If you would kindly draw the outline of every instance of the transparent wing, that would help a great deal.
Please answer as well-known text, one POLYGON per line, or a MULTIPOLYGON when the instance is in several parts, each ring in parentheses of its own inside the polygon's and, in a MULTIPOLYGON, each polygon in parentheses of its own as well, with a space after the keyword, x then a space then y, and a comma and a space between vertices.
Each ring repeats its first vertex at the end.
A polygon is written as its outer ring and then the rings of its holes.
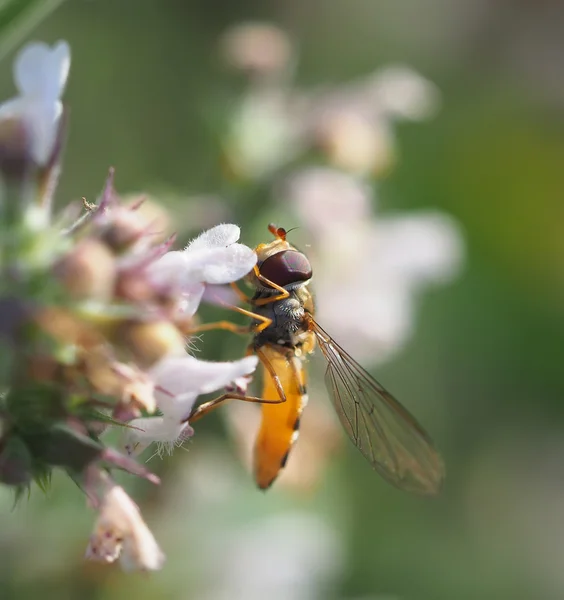
POLYGON ((310 326, 314 332, 321 350, 328 362, 325 379, 329 393, 342 424, 353 442, 371 464, 388 482, 406 491, 424 494, 436 494, 440 489, 444 476, 444 465, 429 436, 410 413, 326 333, 312 318, 310 326))

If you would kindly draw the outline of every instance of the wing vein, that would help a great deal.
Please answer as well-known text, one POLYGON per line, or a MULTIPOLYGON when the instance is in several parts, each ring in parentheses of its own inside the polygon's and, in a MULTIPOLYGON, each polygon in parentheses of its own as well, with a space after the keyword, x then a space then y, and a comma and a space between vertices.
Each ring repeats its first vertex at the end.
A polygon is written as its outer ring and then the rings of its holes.
POLYGON ((387 481, 400 488, 417 493, 432 494, 439 491, 444 475, 444 465, 430 438, 412 415, 364 369, 349 355, 311 318, 310 327, 315 334, 321 350, 327 361, 326 383, 333 404, 344 428, 353 442, 372 465, 387 481))

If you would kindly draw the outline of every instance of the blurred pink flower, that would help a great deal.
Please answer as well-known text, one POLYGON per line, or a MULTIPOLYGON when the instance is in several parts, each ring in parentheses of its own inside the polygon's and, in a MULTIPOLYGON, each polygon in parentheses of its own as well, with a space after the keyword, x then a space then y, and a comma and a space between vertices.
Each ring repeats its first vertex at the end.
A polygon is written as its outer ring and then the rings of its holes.
POLYGON ((250 76, 261 77, 274 77, 283 75, 289 68, 293 61, 293 54, 294 50, 291 41, 286 33, 275 25, 261 22, 243 22, 228 29, 222 36, 220 42, 222 54, 224 61, 233 68, 241 71, 250 76))
POLYGON ((120 485, 109 484, 103 498, 98 518, 86 552, 86 558, 97 561, 111 563, 119 559, 123 570, 157 570, 161 568, 165 558, 153 535, 145 523, 137 506, 120 485))
POLYGON ((63 107, 60 100, 66 84, 70 67, 70 49, 66 41, 59 41, 52 48, 42 42, 32 42, 25 46, 16 57, 13 68, 14 79, 20 95, 0 105, 0 120, 9 119, 22 120, 30 136, 32 157, 38 165, 44 166, 49 160, 56 142, 63 107))

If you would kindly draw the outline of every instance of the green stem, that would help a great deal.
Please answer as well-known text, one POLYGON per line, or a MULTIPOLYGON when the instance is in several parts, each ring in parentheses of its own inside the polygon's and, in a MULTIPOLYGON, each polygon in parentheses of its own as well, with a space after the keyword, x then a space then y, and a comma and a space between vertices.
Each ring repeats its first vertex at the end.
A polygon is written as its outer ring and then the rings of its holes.
POLYGON ((44 19, 57 8, 61 5, 64 0, 0 0, 0 61, 9 52, 44 19))

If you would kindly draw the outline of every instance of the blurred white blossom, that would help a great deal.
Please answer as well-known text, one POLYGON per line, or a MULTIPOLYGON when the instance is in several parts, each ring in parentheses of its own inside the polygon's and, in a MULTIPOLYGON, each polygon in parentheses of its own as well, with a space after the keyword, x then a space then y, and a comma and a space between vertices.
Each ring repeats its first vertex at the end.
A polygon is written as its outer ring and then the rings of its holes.
POLYGON ((231 109, 230 120, 223 146, 229 173, 237 178, 261 180, 308 153, 320 150, 332 165, 356 174, 380 176, 394 164, 397 153, 393 126, 397 120, 419 121, 433 117, 440 106, 440 93, 435 85, 407 66, 395 65, 382 68, 357 79, 337 85, 302 90, 292 81, 290 68, 293 64, 290 43, 276 27, 265 24, 246 24, 229 30, 221 40, 225 61, 248 73, 264 76, 250 79, 248 87, 235 110, 231 109), (264 74, 277 75, 265 79, 264 74))
POLYGON ((156 570, 161 568, 165 557, 151 532, 145 523, 137 506, 120 486, 114 484, 109 486, 104 496, 97 521, 86 552, 86 558, 102 562, 111 563, 119 558, 123 570, 156 570))
POLYGON ((323 326, 356 357, 381 362, 388 359, 407 342, 413 331, 417 298, 426 287, 450 281, 460 270, 464 255, 464 246, 461 231, 454 219, 437 211, 426 211, 380 216, 372 214, 371 188, 352 176, 324 168, 315 168, 300 172, 290 178, 283 192, 283 199, 289 202, 310 233, 314 242, 311 256, 314 269, 317 305, 316 314, 323 326))
POLYGON ((66 41, 59 41, 52 48, 44 43, 36 42, 26 45, 17 56, 13 68, 15 82, 20 95, 0 105, 0 120, 7 119, 22 120, 30 138, 31 148, 31 156, 38 165, 43 166, 49 161, 56 139, 63 107, 60 99, 65 87, 70 67, 70 49, 66 41))
POLYGON ((163 513, 158 525, 158 535, 168 547, 184 548, 184 539, 199 539, 198 552, 193 554, 188 568, 184 561, 171 561, 170 568, 184 574, 191 568, 193 586, 200 600, 258 600, 264 598, 302 600, 324 600, 338 580, 345 566, 343 524, 332 511, 335 495, 330 499, 323 495, 310 504, 311 510, 288 494, 277 494, 265 496, 249 485, 249 480, 235 467, 236 459, 224 445, 208 438, 190 450, 190 460, 163 491, 163 513), (197 515, 197 519, 185 518, 187 505, 197 515))
POLYGON ((325 152, 332 165, 350 172, 362 175, 381 175, 393 165, 397 152, 393 127, 397 120, 421 121, 436 115, 440 104, 440 94, 436 86, 409 67, 389 65, 357 80, 309 94, 306 99, 302 116, 302 126, 308 138, 325 152))
POLYGON ((293 104, 294 100, 284 90, 270 87, 266 88, 254 89, 244 96, 232 114, 229 126, 223 144, 223 150, 228 168, 237 178, 250 179, 261 179, 273 174, 280 168, 296 157, 304 148, 301 129, 293 104))

